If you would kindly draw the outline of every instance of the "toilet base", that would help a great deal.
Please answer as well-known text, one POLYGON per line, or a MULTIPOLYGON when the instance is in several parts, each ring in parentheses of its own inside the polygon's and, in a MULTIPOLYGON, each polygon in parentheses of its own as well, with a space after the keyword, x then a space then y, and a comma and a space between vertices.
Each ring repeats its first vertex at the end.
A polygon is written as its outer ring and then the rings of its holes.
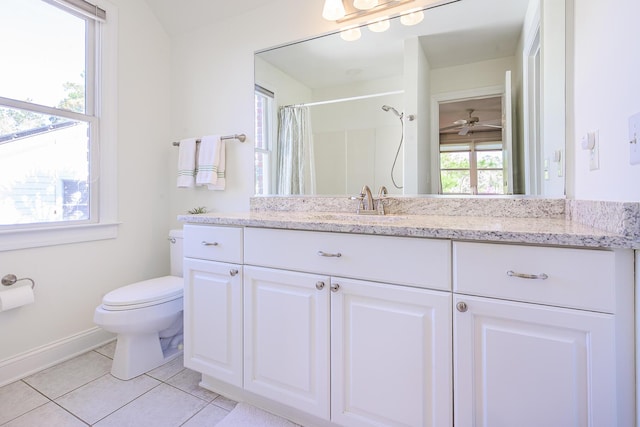
POLYGON ((169 347, 163 352, 157 331, 156 333, 138 334, 131 336, 120 334, 117 338, 116 348, 112 365, 111 374, 115 377, 122 380, 128 380, 143 374, 164 364, 174 359, 183 353, 181 346, 177 348, 169 347))

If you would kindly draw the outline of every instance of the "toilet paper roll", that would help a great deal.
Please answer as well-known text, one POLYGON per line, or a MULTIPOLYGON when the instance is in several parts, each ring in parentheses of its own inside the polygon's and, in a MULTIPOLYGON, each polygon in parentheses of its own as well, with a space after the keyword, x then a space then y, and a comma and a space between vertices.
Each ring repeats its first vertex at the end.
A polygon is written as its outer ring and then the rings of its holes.
POLYGON ((0 290, 0 311, 4 311, 26 305, 34 302, 34 294, 33 289, 29 286, 20 286, 4 290, 0 290))

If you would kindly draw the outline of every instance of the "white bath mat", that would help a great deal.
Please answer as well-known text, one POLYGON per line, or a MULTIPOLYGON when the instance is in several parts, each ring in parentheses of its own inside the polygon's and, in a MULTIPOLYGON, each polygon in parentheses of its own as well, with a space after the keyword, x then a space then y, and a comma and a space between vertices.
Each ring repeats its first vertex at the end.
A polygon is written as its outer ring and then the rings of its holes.
POLYGON ((267 412, 245 403, 241 402, 221 421, 214 427, 297 427, 297 425, 285 419, 267 412))

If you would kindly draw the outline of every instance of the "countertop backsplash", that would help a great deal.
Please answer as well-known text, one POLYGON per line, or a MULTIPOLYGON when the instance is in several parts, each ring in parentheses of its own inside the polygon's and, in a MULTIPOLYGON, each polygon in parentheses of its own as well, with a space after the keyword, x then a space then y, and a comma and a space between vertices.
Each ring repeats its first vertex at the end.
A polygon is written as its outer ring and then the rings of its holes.
MULTIPOLYGON (((630 202, 612 202, 583 200, 513 197, 496 198, 472 197, 404 197, 388 196, 385 211, 390 214, 411 215, 458 216, 513 218, 553 218, 566 220, 617 234, 635 240, 640 240, 640 203, 630 202)), ((266 197, 252 197, 250 201, 250 211, 344 212, 354 213, 358 202, 343 196, 268 196, 266 197)))

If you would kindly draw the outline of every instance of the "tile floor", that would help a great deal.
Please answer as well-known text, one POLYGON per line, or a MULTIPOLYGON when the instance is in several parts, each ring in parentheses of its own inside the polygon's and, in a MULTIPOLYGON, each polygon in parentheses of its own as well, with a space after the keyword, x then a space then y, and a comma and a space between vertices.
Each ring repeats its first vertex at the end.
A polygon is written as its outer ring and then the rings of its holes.
POLYGON ((0 388, 0 427, 39 427, 43 426, 72 427, 92 426, 103 427, 124 427, 128 426, 143 427, 213 427, 235 407, 236 402, 199 387, 200 374, 183 367, 183 358, 179 357, 152 371, 128 381, 119 380, 109 374, 115 346, 115 341, 104 346, 0 388))

